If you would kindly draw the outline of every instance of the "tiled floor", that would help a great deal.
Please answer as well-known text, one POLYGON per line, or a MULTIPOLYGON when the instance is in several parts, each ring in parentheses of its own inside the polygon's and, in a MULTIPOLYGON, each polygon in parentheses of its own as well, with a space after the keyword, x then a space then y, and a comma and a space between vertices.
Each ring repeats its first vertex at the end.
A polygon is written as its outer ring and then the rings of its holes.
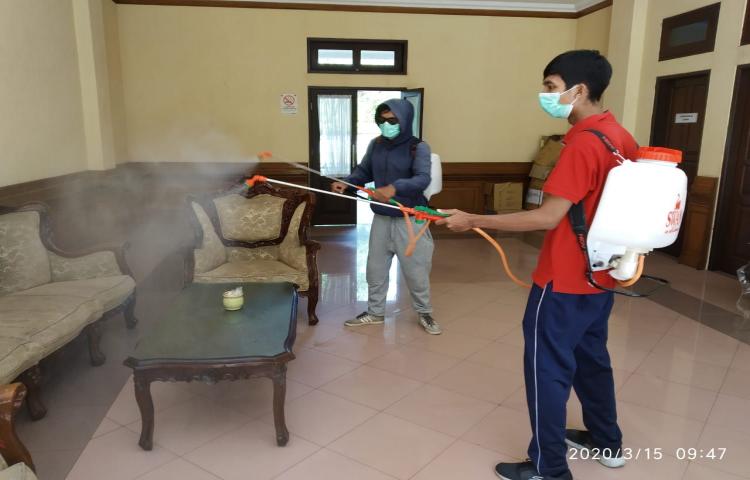
MULTIPOLYGON (((123 379, 106 408, 94 401, 91 408, 75 404, 79 412, 67 421, 52 414, 71 391, 57 393, 48 418, 34 423, 22 422, 21 435, 38 428, 32 450, 52 478, 63 478, 70 464, 56 458, 54 445, 77 446, 64 440, 65 430, 85 418, 97 418, 93 438, 72 435, 72 442, 88 442, 66 478, 73 480, 105 479, 381 480, 392 479, 443 480, 496 478, 491 469, 498 460, 524 459, 530 433, 523 386, 521 320, 527 292, 507 280, 491 248, 481 239, 450 237, 437 239, 432 280, 435 314, 446 330, 441 336, 427 336, 417 325, 402 278, 394 278, 389 297, 386 325, 346 329, 343 320, 365 309, 366 227, 338 235, 318 231, 324 245, 319 263, 323 278, 319 326, 307 327, 304 314, 300 314, 295 360, 289 364, 286 414, 291 440, 285 448, 276 447, 271 410, 271 383, 265 379, 210 385, 173 383, 153 385, 156 419, 154 451, 144 452, 136 445, 141 423, 126 368, 115 368, 123 379), (39 439, 44 424, 61 429, 45 443, 39 439)), ((684 294, 710 309, 721 328, 704 326, 700 312, 687 316, 667 305, 675 299, 666 294, 663 301, 617 299, 611 322, 610 345, 618 394, 619 418, 627 446, 640 455, 622 470, 610 471, 592 461, 570 461, 576 479, 750 479, 750 346, 740 341, 744 326, 732 312, 731 296, 739 294, 739 286, 720 274, 693 271, 657 256, 652 268, 673 279, 684 294), (680 459, 681 449, 726 451, 723 459, 680 459)), ((528 279, 538 249, 516 237, 502 239, 517 275, 528 279)), ((582 427, 580 404, 573 394, 569 404, 569 424, 582 427)), ((109 360, 118 366, 133 340, 129 340, 109 360)))

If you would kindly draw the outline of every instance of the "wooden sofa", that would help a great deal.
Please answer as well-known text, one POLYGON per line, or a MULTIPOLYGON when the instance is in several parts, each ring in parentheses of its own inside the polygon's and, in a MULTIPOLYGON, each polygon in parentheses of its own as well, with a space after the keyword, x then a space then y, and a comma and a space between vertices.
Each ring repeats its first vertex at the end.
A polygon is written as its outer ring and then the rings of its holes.
POLYGON ((28 451, 16 434, 14 422, 16 413, 20 408, 26 393, 25 387, 20 383, 5 385, 0 385, 0 480, 35 480, 33 461, 28 451))
POLYGON ((127 328, 133 328, 138 323, 134 315, 135 297, 135 284, 124 256, 127 245, 71 252, 60 249, 55 244, 50 227, 47 208, 44 204, 34 203, 17 208, 0 207, 0 385, 19 380, 28 388, 27 403, 32 420, 42 418, 47 412, 40 398, 40 375, 39 362, 84 332, 87 336, 91 363, 95 366, 103 364, 106 359, 99 346, 101 335, 101 321, 123 311, 127 328))

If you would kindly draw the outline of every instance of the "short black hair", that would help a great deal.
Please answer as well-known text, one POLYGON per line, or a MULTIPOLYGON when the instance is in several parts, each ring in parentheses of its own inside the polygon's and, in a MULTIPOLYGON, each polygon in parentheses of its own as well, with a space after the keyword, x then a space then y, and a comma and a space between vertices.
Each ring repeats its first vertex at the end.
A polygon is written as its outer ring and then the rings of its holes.
POLYGON ((571 50, 556 56, 544 69, 544 78, 550 75, 559 75, 568 89, 580 83, 584 84, 588 87, 590 100, 598 102, 609 84, 612 74, 612 67, 608 60, 596 50, 571 50))

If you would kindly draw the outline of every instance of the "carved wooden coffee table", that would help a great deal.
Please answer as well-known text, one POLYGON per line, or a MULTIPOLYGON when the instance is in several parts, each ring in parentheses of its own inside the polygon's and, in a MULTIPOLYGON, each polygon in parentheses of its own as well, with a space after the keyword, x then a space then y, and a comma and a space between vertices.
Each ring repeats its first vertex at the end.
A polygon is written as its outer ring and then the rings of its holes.
POLYGON ((213 383, 222 380, 234 380, 268 376, 274 384, 273 406, 277 443, 280 447, 287 444, 289 436, 285 423, 284 411, 287 362, 295 358, 292 349, 296 334, 297 293, 295 287, 288 283, 196 284, 189 285, 181 291, 166 315, 139 342, 133 355, 123 363, 134 370, 135 395, 141 413, 142 429, 139 444, 145 451, 153 448, 154 408, 149 385, 155 381, 198 381, 213 383), (240 285, 244 288, 244 306, 241 310, 232 312, 224 310, 222 303, 222 292, 240 285))

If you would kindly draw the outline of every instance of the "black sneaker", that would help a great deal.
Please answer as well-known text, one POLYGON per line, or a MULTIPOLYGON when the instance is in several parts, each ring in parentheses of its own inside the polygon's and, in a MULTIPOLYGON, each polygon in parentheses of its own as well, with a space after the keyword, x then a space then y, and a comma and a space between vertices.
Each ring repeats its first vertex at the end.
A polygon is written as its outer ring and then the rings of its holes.
POLYGON ((364 312, 352 319, 347 320, 343 323, 347 326, 351 327, 355 327, 367 325, 380 325, 384 323, 384 316, 378 316, 371 314, 367 312, 364 312))
POLYGON ((589 458, 594 458, 602 465, 609 468, 619 468, 624 466, 626 462, 622 455, 622 450, 611 451, 610 449, 603 449, 596 447, 593 443, 590 433, 584 430, 579 430, 567 429, 565 442, 571 448, 578 450, 589 450, 589 458))
POLYGON ((569 471, 565 474, 561 476, 544 476, 538 473, 534 464, 530 460, 522 463, 500 463, 496 465, 495 472, 499 478, 506 480, 573 480, 572 474, 569 471))

